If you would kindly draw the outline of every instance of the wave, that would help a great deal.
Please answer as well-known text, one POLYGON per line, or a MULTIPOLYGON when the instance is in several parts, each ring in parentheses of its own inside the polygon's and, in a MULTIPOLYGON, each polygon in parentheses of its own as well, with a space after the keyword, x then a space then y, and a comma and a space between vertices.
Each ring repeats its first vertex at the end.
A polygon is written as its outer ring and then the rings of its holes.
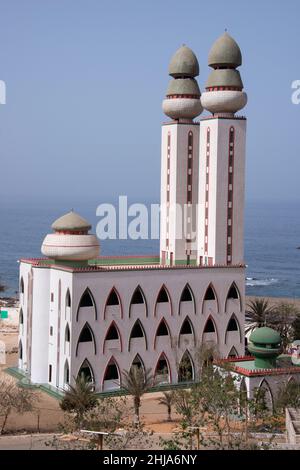
POLYGON ((279 279, 273 278, 267 278, 263 279, 248 277, 246 277, 246 286, 248 287, 252 287, 269 286, 275 284, 279 282, 279 279))

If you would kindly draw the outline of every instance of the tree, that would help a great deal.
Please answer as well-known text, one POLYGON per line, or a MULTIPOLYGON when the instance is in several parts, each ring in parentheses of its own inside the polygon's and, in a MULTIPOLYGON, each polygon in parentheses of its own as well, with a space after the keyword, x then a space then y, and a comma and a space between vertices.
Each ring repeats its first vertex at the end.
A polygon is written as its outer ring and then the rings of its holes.
POLYGON ((285 352, 294 339, 294 323, 298 318, 299 312, 296 306, 293 304, 285 302, 282 302, 274 307, 272 318, 273 316, 273 327, 280 333, 282 341, 283 351, 285 352))
POLYGON ((71 412, 75 413, 75 422, 78 429, 82 426, 83 418, 85 412, 92 409, 97 405, 98 401, 97 396, 95 392, 93 383, 87 380, 83 373, 76 378, 74 386, 70 385, 63 398, 60 403, 60 406, 63 411, 71 412))
POLYGON ((293 322, 292 326, 293 328, 293 340, 299 340, 300 338, 300 314, 299 312, 293 322))
POLYGON ((280 388, 277 394, 277 398, 275 404, 275 408, 279 411, 284 411, 288 407, 296 408, 300 408, 300 384, 291 379, 287 384, 283 384, 280 388))
POLYGON ((0 414, 3 418, 1 427, 0 434, 3 434, 7 423, 8 418, 12 411, 22 414, 26 412, 32 411, 34 407, 38 400, 37 394, 30 389, 21 388, 12 380, 6 380, 0 379, 0 414))
POLYGON ((135 417, 135 423, 139 424, 140 420, 139 414, 141 403, 141 397, 151 388, 153 381, 153 377, 151 374, 151 368, 144 371, 142 367, 138 367, 137 365, 133 365, 129 371, 123 371, 123 375, 122 386, 124 390, 130 394, 133 398, 134 409, 135 417))
POLYGON ((253 331, 256 328, 264 326, 272 326, 272 321, 271 314, 275 307, 271 306, 268 300, 263 298, 261 299, 257 298, 250 301, 247 305, 246 316, 246 320, 248 317, 249 325, 245 328, 245 332, 253 331))
POLYGON ((167 408, 168 416, 168 421, 172 421, 171 413, 172 411, 172 406, 174 402, 174 393, 172 392, 163 392, 163 396, 159 397, 158 400, 159 403, 167 408))

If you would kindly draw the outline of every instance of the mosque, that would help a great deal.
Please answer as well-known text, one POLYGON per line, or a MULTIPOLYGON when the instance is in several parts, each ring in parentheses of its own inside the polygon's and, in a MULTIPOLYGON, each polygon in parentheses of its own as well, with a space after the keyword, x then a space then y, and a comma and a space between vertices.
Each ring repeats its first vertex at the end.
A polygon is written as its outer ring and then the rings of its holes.
POLYGON ((208 64, 211 70, 202 95, 196 78, 199 74, 199 63, 193 51, 184 45, 177 50, 169 65, 170 80, 162 108, 169 120, 162 124, 160 252, 157 256, 100 256, 99 240, 90 232, 91 226, 88 221, 72 211, 56 220, 52 225, 53 232, 45 237, 41 248, 43 259, 20 259, 20 291, 19 370, 35 384, 44 384, 56 390, 66 389, 81 372, 93 382, 98 392, 119 389, 122 385, 122 373, 134 364, 145 369, 151 369, 155 385, 198 380, 197 354, 203 345, 214 345, 220 357, 236 359, 244 354, 245 269, 243 239, 246 118, 235 114, 246 105, 247 97, 238 68, 242 65, 242 55, 239 46, 226 31, 213 45, 209 53, 208 64), (199 121, 195 120, 204 110, 208 111, 199 121))

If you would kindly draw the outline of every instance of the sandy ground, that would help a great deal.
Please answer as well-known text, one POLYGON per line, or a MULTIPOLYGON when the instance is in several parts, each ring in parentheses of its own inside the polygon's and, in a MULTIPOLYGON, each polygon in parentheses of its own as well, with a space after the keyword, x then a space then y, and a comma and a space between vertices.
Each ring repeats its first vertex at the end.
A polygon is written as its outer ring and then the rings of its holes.
MULTIPOLYGON (((12 432, 20 432, 25 431, 34 433, 40 430, 40 432, 57 432, 59 424, 63 421, 63 414, 59 407, 58 401, 43 392, 38 392, 39 401, 36 405, 34 412, 21 415, 17 415, 13 412, 8 420, 7 427, 7 431, 12 432)), ((167 417, 166 408, 158 404, 157 400, 161 393, 145 394, 142 400, 141 413, 141 418, 145 423, 147 428, 151 429, 155 432, 164 433, 169 433, 179 425, 175 413, 173 415, 174 421, 167 423, 167 417)), ((5 327, 5 329, 0 330, 0 340, 4 341, 6 345, 6 365, 0 365, 0 377, 9 380, 14 380, 2 371, 7 367, 17 365, 17 329, 9 327, 5 327)), ((300 299, 279 299, 271 298, 270 302, 274 304, 282 301, 295 304, 300 309, 300 299)), ((250 300, 249 296, 246 301, 250 300)))

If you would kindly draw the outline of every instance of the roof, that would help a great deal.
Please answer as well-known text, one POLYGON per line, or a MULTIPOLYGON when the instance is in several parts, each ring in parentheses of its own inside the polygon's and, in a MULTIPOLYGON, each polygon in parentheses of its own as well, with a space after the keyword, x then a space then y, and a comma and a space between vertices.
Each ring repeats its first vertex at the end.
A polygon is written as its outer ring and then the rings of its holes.
POLYGON ((70 230, 71 231, 87 231, 91 229, 91 224, 85 219, 72 210, 68 213, 62 216, 56 220, 54 222, 52 225, 52 229, 56 231, 70 230))
POLYGON ((199 75, 199 64, 196 56, 190 48, 185 45, 183 45, 176 51, 171 60, 169 66, 169 75, 176 77, 183 76, 190 77, 194 77, 199 75))
POLYGON ((172 79, 169 83, 166 95, 168 96, 171 95, 195 95, 200 97, 201 93, 197 82, 194 78, 179 78, 177 79, 172 79))
POLYGON ((210 74, 206 83, 206 88, 215 87, 223 87, 225 86, 238 88, 243 89, 243 83, 240 74, 238 70, 230 69, 215 69, 210 74))
POLYGON ((266 344, 277 344, 281 343, 281 337, 279 333, 275 330, 271 328, 267 327, 259 327, 261 328, 256 328, 251 334, 249 338, 249 341, 253 343, 266 344))
POLYGON ((237 67, 242 64, 242 56, 241 51, 238 45, 234 39, 226 32, 216 40, 211 49, 209 53, 208 61, 208 65, 212 67, 219 66, 230 66, 237 67))

